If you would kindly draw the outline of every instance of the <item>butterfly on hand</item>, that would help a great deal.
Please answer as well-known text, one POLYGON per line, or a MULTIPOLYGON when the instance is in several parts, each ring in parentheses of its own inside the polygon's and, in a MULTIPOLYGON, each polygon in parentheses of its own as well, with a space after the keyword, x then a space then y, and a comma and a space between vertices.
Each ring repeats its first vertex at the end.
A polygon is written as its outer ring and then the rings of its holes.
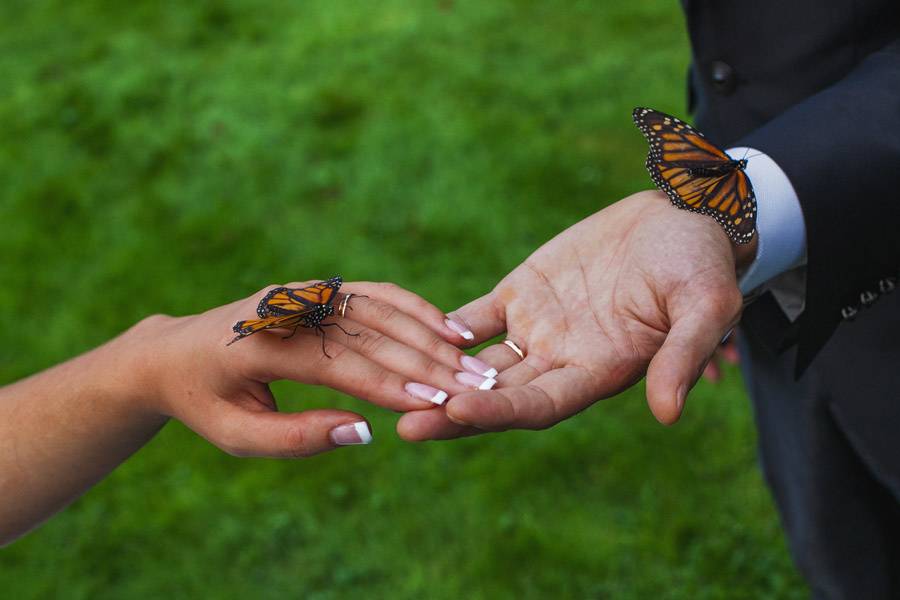
POLYGON ((324 326, 336 326, 348 335, 359 335, 347 333, 338 323, 321 324, 324 319, 335 314, 334 301, 342 284, 342 277, 336 276, 331 279, 302 288, 277 287, 268 292, 259 303, 257 309, 258 319, 238 321, 233 327, 233 331, 238 334, 227 345, 260 331, 267 329, 289 329, 293 330, 285 339, 294 335, 299 327, 314 328, 322 336, 323 352, 328 356, 324 346, 324 326))
POLYGON ((745 172, 747 159, 735 160, 705 138, 703 134, 679 119, 656 110, 638 107, 633 110, 633 120, 650 144, 646 165, 652 179, 659 189, 665 192, 675 206, 714 217, 724 228, 729 237, 738 245, 750 242, 756 230, 756 201, 751 183, 745 172))

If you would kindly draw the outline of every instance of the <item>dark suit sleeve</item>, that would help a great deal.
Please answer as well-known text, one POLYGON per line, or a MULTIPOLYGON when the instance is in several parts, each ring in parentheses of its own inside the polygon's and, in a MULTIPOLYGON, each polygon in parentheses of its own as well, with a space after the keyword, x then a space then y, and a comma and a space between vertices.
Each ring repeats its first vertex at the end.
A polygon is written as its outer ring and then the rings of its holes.
POLYGON ((900 266, 900 40, 896 40, 863 60, 847 77, 789 109, 765 125, 744 137, 738 144, 756 148, 772 157, 789 177, 798 195, 806 225, 808 262, 805 312, 799 317, 797 372, 802 373, 842 320, 841 310, 844 306, 860 304, 860 294, 867 290, 877 291, 879 279, 896 275, 900 266))

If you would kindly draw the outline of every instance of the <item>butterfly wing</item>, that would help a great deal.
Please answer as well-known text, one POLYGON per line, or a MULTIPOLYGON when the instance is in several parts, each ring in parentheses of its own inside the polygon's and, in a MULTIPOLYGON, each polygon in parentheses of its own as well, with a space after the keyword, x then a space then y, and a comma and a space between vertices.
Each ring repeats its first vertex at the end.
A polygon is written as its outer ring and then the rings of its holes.
POLYGON ((292 289, 284 287, 274 288, 260 302, 257 309, 257 313, 260 319, 275 315, 284 315, 295 314, 309 310, 321 305, 327 305, 331 304, 342 283, 342 278, 340 276, 303 288, 292 289))
POLYGON ((634 120, 650 145, 646 166, 655 184, 666 193, 677 207, 712 216, 723 225, 730 237, 739 243, 749 242, 755 230, 756 212, 756 201, 750 180, 741 168, 727 168, 733 161, 725 152, 707 140, 702 133, 675 117, 648 108, 636 108, 633 113, 634 120), (715 176, 701 177, 692 174, 692 170, 701 169, 721 169, 715 176))
POLYGON ((229 342, 228 346, 238 340, 263 330, 268 329, 282 328, 287 329, 294 329, 304 324, 304 319, 315 309, 309 309, 304 312, 298 312, 290 314, 269 316, 264 318, 238 321, 233 327, 233 331, 238 335, 229 342))
POLYGON ((336 294, 342 284, 342 278, 338 276, 305 288, 290 290, 290 296, 297 302, 308 305, 327 305, 333 302, 336 294))

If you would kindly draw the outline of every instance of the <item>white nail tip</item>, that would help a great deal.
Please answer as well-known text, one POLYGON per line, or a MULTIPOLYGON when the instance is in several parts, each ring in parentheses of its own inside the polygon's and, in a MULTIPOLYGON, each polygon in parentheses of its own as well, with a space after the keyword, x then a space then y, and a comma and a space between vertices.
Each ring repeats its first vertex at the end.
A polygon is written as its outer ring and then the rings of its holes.
POLYGON ((497 382, 494 378, 487 378, 479 385, 478 390, 488 390, 492 389, 497 382))
POLYGON ((469 331, 465 331, 460 333, 461 337, 469 341, 474 340, 474 336, 473 332, 469 331))
POLYGON ((489 370, 483 373, 482 372, 482 376, 489 378, 494 378, 497 374, 498 376, 498 371, 494 368, 490 368, 489 370))
POLYGON ((449 395, 444 391, 440 390, 429 400, 434 404, 440 406, 445 402, 449 395))
POLYGON ((356 431, 360 438, 360 444, 370 444, 373 438, 370 430, 367 423, 363 421, 354 423, 354 427, 356 431))

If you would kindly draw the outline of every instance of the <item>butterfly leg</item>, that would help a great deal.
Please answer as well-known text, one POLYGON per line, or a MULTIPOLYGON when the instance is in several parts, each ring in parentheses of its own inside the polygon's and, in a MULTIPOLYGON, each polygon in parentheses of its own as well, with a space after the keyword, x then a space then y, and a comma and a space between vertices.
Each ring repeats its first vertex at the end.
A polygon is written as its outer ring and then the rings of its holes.
POLYGON ((316 332, 321 336, 322 340, 322 351, 324 355, 328 358, 333 358, 327 352, 325 345, 325 339, 326 337, 325 332, 321 325, 316 325, 316 332))
POLYGON ((351 333, 344 329, 340 324, 336 323, 327 323, 322 325, 319 327, 335 326, 342 331, 345 335, 353 337, 356 337, 360 335, 359 333, 351 333))
POLYGON ((281 337, 283 338, 281 339, 289 339, 295 335, 297 330, 301 325, 297 324, 299 325, 294 326, 294 327, 289 335, 281 337))

